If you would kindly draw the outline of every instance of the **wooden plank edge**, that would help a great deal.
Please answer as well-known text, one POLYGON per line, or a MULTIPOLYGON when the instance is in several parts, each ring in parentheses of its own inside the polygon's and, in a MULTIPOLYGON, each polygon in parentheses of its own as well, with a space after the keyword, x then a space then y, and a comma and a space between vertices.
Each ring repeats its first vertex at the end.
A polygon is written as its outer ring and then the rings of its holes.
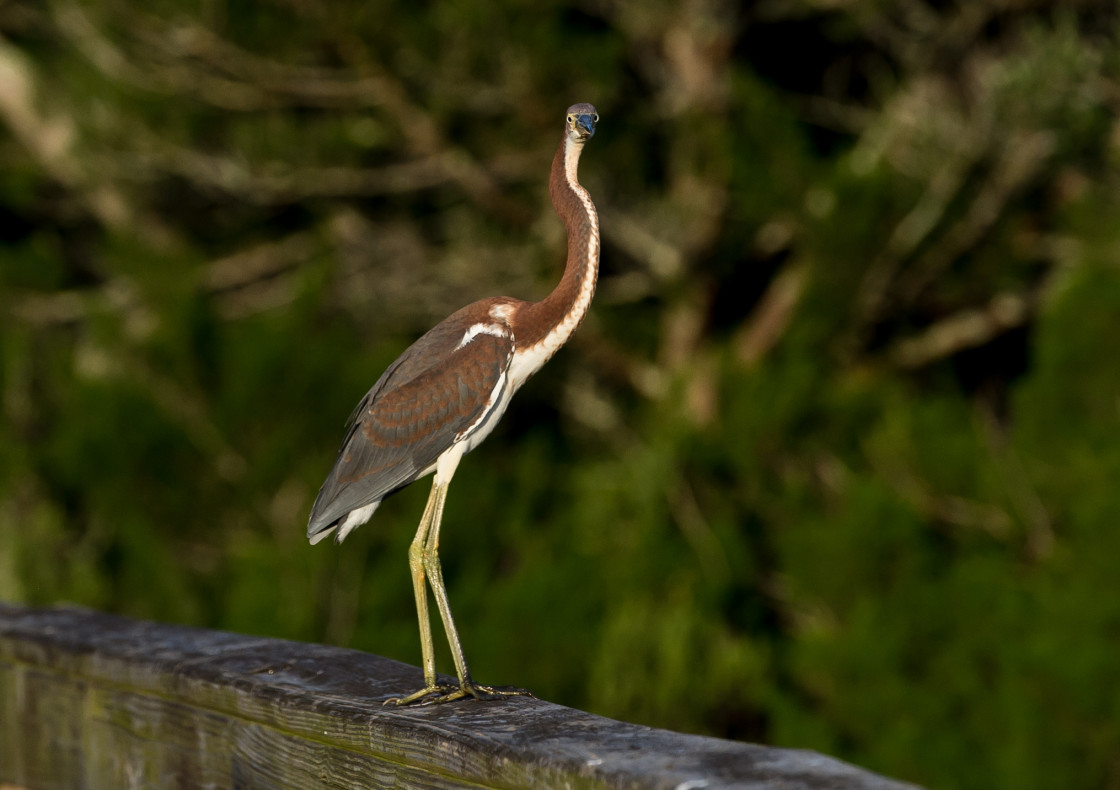
MULTIPOLYGON (((800 790, 903 790, 915 788, 813 752, 769 747, 678 733, 615 721, 537 699, 513 698, 494 703, 471 701, 439 706, 399 709, 382 707, 383 699, 418 685, 420 670, 402 663, 353 650, 142 621, 76 608, 29 608, 0 604, 0 717, 39 720, 27 709, 29 684, 45 689, 76 723, 62 755, 109 774, 115 766, 100 766, 89 745, 134 755, 152 765, 142 769, 165 780, 176 773, 220 787, 363 787, 389 785, 408 787, 576 787, 685 789, 731 787, 800 790), (172 729, 162 757, 151 743, 153 730, 172 729)), ((4 767, 23 758, 0 750, 0 784, 27 781, 4 767)), ((0 725, 0 739, 10 743, 13 736, 0 725)), ((37 742, 23 749, 50 749, 37 742)))

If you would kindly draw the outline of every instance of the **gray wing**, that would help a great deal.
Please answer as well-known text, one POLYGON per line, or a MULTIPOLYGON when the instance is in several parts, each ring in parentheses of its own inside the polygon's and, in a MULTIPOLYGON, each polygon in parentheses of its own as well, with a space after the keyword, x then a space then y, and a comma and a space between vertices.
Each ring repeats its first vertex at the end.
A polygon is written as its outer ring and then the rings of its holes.
POLYGON ((309 520, 308 536, 327 530, 353 510, 378 501, 417 479, 483 415, 496 392, 506 385, 505 372, 512 354, 512 340, 507 336, 479 334, 463 347, 457 347, 469 325, 455 314, 420 338, 387 370, 360 403, 333 468, 319 492, 309 520))

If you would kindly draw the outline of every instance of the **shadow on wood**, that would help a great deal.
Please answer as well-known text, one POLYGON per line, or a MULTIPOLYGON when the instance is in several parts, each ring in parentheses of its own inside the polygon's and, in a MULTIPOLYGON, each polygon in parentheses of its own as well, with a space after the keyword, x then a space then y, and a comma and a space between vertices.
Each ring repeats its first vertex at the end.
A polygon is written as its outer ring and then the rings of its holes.
POLYGON ((903 790, 908 787, 812 752, 772 748, 676 733, 618 722, 531 698, 402 709, 382 708, 382 700, 418 683, 419 669, 358 651, 139 621, 74 608, 34 609, 0 604, 0 788, 36 790, 48 788, 233 788, 506 787, 747 788, 903 790))

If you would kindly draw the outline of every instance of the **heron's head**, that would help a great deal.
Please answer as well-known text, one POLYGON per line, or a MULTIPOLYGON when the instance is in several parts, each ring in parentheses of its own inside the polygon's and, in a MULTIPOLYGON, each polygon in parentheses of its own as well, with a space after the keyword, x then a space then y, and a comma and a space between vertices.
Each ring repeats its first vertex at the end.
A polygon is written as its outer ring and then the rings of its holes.
POLYGON ((588 103, 577 103, 567 109, 566 123, 567 133, 572 142, 584 143, 593 136, 599 117, 595 107, 588 103))

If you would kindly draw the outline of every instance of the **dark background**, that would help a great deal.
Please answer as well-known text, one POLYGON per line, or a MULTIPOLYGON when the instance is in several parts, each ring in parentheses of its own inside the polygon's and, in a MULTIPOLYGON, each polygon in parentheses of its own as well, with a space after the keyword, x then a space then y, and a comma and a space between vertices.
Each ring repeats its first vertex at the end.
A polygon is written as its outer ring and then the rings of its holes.
POLYGON ((526 686, 554 701, 661 727, 822 751, 937 788, 1120 788, 1120 364, 1120 86, 1115 3, 1013 0, 575 2, 119 0, 0 1, 0 599, 33 603, 68 601, 134 616, 355 647, 417 663, 420 653, 405 555, 428 493, 422 483, 391 499, 341 547, 306 545, 306 515, 343 436, 345 416, 390 361, 430 325, 469 301, 496 294, 540 299, 558 279, 565 235, 547 200, 547 172, 569 103, 593 101, 603 118, 580 167, 602 216, 603 256, 599 294, 576 338, 518 395, 499 430, 461 465, 450 491, 441 547, 452 603, 477 680, 526 686))

